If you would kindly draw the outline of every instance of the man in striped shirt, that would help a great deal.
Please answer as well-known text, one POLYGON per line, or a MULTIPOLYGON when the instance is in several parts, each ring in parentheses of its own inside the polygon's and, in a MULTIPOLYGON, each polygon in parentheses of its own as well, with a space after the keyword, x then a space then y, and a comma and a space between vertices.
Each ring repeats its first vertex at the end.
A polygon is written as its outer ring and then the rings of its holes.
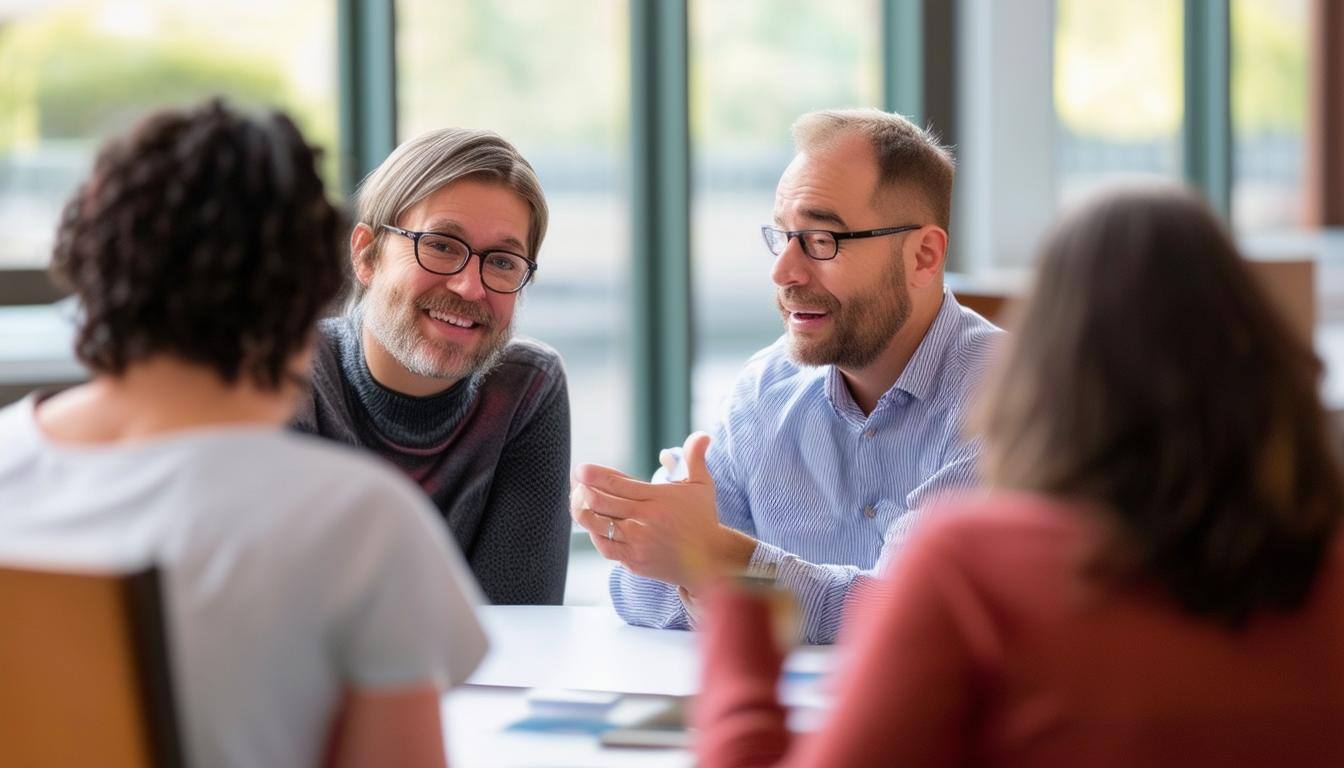
POLYGON ((778 183, 773 225, 761 229, 775 260, 772 276, 787 333, 749 360, 726 404, 712 440, 701 432, 689 437, 684 449, 687 479, 664 484, 645 483, 602 466, 579 465, 570 512, 605 557, 618 561, 609 581, 613 603, 624 620, 640 626, 687 628, 693 623, 696 590, 713 574, 736 570, 773 576, 800 599, 805 640, 830 643, 835 637, 846 600, 906 534, 917 516, 938 494, 973 484, 977 446, 961 434, 963 416, 980 372, 1001 330, 959 304, 942 283, 954 168, 951 156, 931 135, 899 116, 869 109, 807 113, 793 126, 798 153, 778 183))

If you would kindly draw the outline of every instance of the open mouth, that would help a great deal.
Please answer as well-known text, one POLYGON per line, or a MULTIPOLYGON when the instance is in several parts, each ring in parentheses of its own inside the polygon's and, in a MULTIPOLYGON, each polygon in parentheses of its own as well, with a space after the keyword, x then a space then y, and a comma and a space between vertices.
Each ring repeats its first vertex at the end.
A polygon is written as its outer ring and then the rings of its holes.
POLYGON ((810 309, 806 310, 788 310, 786 324, 790 331, 798 333, 808 333, 821 330, 827 322, 830 316, 829 312, 810 309))
POLYGON ((481 324, 468 318, 451 313, 432 309, 430 310, 424 310, 424 314, 438 323, 465 330, 475 330, 483 327, 481 324))

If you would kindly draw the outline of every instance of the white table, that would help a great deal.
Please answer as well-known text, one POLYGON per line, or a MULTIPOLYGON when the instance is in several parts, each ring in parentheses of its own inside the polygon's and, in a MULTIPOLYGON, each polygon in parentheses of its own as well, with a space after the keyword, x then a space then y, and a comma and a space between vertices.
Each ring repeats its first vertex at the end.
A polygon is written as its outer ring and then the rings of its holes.
POLYGON ((603 748, 594 735, 521 733, 505 730, 512 724, 524 719, 529 714, 523 689, 488 688, 468 685, 445 695, 442 710, 449 763, 454 768, 556 768, 572 766, 578 768, 688 768, 695 764, 694 756, 687 750, 669 749, 603 748))
POLYGON ((475 685, 514 687, 551 687, 627 693, 686 695, 696 691, 698 672, 695 633, 651 629, 628 626, 608 607, 526 606, 487 606, 480 612, 492 645, 490 653, 467 683, 475 685))
MULTIPOLYGON (((521 733, 504 730, 526 716, 525 689, 538 687, 604 691, 632 694, 688 695, 698 690, 699 672, 698 636, 691 632, 637 628, 626 625, 607 607, 530 606, 491 606, 480 609, 492 650, 465 686, 447 694, 444 700, 445 733, 451 764, 458 766, 585 766, 596 768, 607 766, 691 766, 694 757, 685 750, 603 749, 594 736, 521 733)), ((835 663, 832 648, 813 646, 796 649, 785 664, 788 671, 825 673, 835 663)))

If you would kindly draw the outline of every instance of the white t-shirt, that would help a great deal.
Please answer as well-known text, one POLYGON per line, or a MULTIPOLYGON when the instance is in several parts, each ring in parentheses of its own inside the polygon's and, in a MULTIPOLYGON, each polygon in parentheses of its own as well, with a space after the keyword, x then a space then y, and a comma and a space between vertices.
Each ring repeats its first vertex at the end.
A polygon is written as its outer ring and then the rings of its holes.
POLYGON ((480 593, 431 505, 411 483, 392 469, 342 446, 272 427, 207 428, 114 447, 83 447, 52 443, 38 428, 32 396, 0 411, 0 561, 12 565, 121 570, 158 565, 165 599, 174 689, 188 760, 194 766, 312 766, 321 759, 336 708, 348 686, 369 689, 432 682, 444 688, 464 681, 483 656, 487 641, 472 611, 480 593))

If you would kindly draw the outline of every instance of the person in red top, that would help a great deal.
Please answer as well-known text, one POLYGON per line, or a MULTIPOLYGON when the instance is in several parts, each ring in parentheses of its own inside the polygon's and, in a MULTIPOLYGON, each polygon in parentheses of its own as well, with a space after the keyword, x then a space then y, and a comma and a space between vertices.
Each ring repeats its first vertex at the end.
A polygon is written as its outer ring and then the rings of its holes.
POLYGON ((772 641, 767 602, 726 586, 712 596, 706 628, 703 688, 695 713, 702 766, 1143 766, 1344 765, 1344 542, 1337 530, 1344 510, 1344 480, 1317 390, 1320 363, 1261 294, 1229 237, 1203 203, 1184 189, 1150 187, 1109 192, 1065 219, 1046 241, 1032 294, 1017 314, 1013 339, 981 397, 974 425, 986 441, 980 472, 988 493, 943 507, 888 570, 882 589, 857 606, 842 638, 849 650, 835 680, 836 701, 822 728, 809 736, 791 736, 775 694, 782 654, 772 641))

